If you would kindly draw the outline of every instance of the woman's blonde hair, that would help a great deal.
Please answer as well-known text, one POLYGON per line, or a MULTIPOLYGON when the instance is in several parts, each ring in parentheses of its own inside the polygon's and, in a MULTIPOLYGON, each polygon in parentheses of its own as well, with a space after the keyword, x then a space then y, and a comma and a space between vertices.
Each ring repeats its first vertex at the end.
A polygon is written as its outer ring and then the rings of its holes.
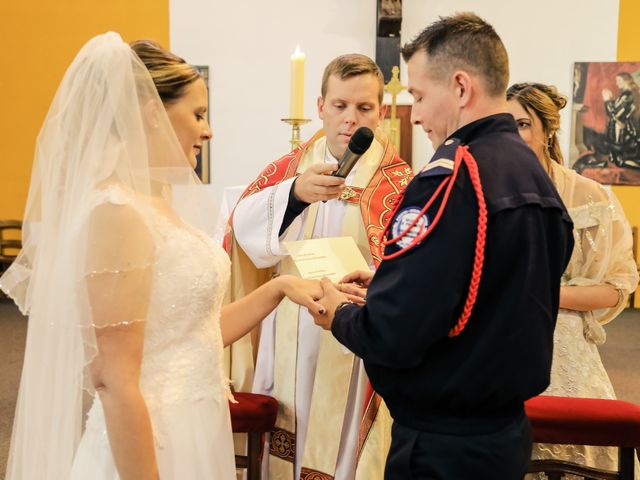
POLYGON ((199 71, 180 57, 168 51, 155 42, 148 40, 136 40, 129 45, 144 64, 148 70, 161 98, 162 102, 166 105, 171 103, 177 100, 183 96, 188 85, 202 77, 199 71))
POLYGON ((507 91, 507 100, 515 100, 530 114, 533 112, 539 118, 542 125, 546 140, 544 151, 546 162, 554 161, 562 165, 564 162, 557 135, 560 125, 560 111, 567 103, 567 97, 559 93, 555 86, 546 85, 537 83, 517 83, 509 87, 507 91))

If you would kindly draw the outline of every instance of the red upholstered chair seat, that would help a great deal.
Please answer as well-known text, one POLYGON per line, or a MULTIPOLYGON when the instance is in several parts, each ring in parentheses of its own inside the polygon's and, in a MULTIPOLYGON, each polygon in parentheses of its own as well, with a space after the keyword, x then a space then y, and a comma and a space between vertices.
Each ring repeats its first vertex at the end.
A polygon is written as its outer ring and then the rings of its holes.
POLYGON ((275 425, 279 405, 276 399, 266 395, 243 392, 235 392, 234 396, 237 403, 229 403, 232 427, 233 433, 247 433, 247 455, 236 455, 236 468, 247 468, 247 480, 260 480, 261 476, 260 460, 262 456, 263 434, 272 431, 275 425))
POLYGON ((539 396, 531 399, 525 403, 527 414, 535 426, 533 433, 535 442, 609 446, 640 447, 640 406, 628 402, 617 400, 545 396, 539 396))
POLYGON ((278 408, 278 402, 272 397, 265 395, 241 392, 237 392, 233 394, 238 403, 229 403, 231 416, 232 428, 233 432, 257 432, 262 433, 271 431, 275 424, 278 408))
MULTIPOLYGON (((534 442, 546 443, 586 445, 597 446, 610 446, 619 448, 620 475, 617 479, 634 478, 633 449, 640 447, 640 406, 624 401, 616 400, 543 396, 537 396, 524 403, 532 425, 534 442)), ((558 472, 575 472, 582 469, 585 473, 590 469, 566 462, 556 461, 533 461, 531 472, 549 471, 558 472), (552 470, 544 470, 545 464, 552 465, 552 470), (562 464, 568 467, 561 470, 562 464)), ((604 476, 593 476, 592 478, 612 478, 604 476)))

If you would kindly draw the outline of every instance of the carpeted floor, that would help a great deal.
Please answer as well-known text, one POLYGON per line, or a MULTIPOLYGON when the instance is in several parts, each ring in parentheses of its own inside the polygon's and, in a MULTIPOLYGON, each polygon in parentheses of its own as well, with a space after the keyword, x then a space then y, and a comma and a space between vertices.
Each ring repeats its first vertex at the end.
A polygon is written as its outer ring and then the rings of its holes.
POLYGON ((17 308, 6 300, 0 298, 0 425, 0 476, 4 478, 14 413, 21 370, 26 337, 26 318, 21 316, 17 308))
MULTIPOLYGON (((0 464, 0 475, 4 476, 5 471, 14 412, 26 336, 26 319, 20 315, 15 306, 6 300, 0 300, 0 464)), ((610 376, 618 398, 640 404, 640 376, 638 371, 640 364, 640 310, 627 310, 613 322, 606 326, 608 338, 601 350, 603 362, 610 376)))

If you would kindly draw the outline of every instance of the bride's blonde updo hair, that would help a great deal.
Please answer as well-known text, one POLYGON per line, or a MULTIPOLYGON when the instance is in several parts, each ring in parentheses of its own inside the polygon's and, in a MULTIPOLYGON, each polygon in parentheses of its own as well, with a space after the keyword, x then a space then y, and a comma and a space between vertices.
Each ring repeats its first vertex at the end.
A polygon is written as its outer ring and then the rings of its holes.
POLYGON ((540 120, 547 140, 544 150, 545 159, 547 162, 554 161, 562 165, 564 162, 562 153, 559 144, 557 133, 560 127, 560 110, 566 106, 567 102, 567 97, 559 93, 555 86, 541 84, 539 83, 517 83, 508 88, 507 93, 507 100, 516 100, 522 107, 526 111, 530 114, 533 112, 540 120))
POLYGON ((183 59, 165 49, 155 42, 148 40, 139 40, 131 42, 130 46, 147 68, 156 87, 163 103, 167 105, 179 99, 183 96, 188 85, 202 77, 199 71, 193 66, 189 64, 183 59))

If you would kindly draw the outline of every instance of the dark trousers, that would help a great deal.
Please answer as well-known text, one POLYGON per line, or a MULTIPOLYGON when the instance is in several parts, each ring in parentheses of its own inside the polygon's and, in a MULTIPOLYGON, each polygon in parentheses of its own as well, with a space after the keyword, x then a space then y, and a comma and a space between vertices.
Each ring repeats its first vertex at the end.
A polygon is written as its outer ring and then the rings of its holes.
POLYGON ((394 422, 392 429, 392 440, 385 470, 385 480, 522 480, 530 459, 532 446, 531 427, 528 418, 523 413, 507 425, 491 433, 461 436, 417 431, 394 422))

